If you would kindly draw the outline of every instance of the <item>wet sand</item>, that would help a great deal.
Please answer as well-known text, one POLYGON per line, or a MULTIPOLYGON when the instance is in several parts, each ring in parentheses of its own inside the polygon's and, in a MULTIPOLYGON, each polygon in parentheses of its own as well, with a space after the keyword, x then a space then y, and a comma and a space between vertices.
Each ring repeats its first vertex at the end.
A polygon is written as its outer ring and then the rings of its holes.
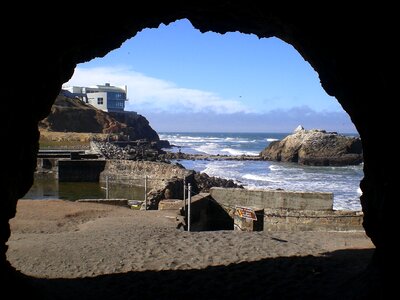
POLYGON ((17 215, 11 222, 12 235, 9 241, 8 259, 15 268, 27 276, 29 283, 37 288, 42 298, 47 299, 232 299, 238 298, 275 299, 333 299, 352 291, 346 291, 350 280, 355 280, 366 267, 373 252, 373 245, 363 232, 243 232, 225 231, 203 232, 186 232, 175 229, 174 213, 169 211, 137 211, 126 208, 94 203, 81 203, 56 200, 22 200, 18 202, 17 215))

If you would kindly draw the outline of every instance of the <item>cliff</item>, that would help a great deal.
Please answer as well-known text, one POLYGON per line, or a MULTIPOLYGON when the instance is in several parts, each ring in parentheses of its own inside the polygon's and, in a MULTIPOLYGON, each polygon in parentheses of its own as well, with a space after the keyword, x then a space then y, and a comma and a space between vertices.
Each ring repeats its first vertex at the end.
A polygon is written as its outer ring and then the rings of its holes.
POLYGON ((304 165, 327 166, 355 165, 359 164, 363 161, 362 146, 360 138, 344 136, 333 132, 327 132, 323 130, 305 130, 301 128, 296 130, 293 134, 288 136, 282 140, 273 142, 260 153, 261 159, 288 162, 296 162, 304 165))
POLYGON ((121 134, 127 136, 132 140, 146 139, 150 141, 159 141, 158 135, 151 127, 145 117, 134 112, 107 113, 92 106, 84 103, 78 99, 69 98, 63 95, 59 95, 56 99, 51 109, 50 113, 46 118, 39 122, 39 128, 43 130, 61 132, 99 133, 114 134, 121 134))
POLYGON ((109 115, 110 116, 119 122, 126 125, 126 129, 124 130, 125 134, 129 135, 130 139, 133 140, 146 139, 150 141, 159 141, 159 137, 157 133, 153 130, 149 124, 148 120, 143 116, 134 112, 110 112, 109 115))

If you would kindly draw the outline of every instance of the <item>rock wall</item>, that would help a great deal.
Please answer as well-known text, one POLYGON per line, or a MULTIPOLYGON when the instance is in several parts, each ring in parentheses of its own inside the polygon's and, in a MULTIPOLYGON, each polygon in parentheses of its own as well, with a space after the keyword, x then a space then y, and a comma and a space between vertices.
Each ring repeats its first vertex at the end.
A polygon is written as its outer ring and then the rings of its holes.
MULTIPOLYGON (((392 259, 398 251, 393 234, 396 223, 397 182, 393 174, 393 165, 381 161, 388 155, 388 148, 382 146, 382 141, 391 141, 397 134, 397 129, 394 125, 398 112, 395 101, 398 97, 397 84, 393 75, 394 62, 398 61, 397 30, 397 11, 393 4, 385 3, 363 4, 352 9, 348 4, 320 5, 301 3, 291 6, 284 3, 237 1, 186 1, 171 0, 158 3, 143 2, 133 10, 119 10, 117 14, 107 14, 107 22, 92 22, 70 21, 71 16, 76 16, 76 6, 47 6, 43 10, 40 3, 35 3, 34 11, 19 18, 1 19, 3 44, 2 55, 4 62, 2 70, 5 77, 2 107, 3 115, 3 140, 14 147, 5 149, 8 160, 5 165, 0 214, 0 265, 5 288, 15 286, 11 280, 16 280, 6 259, 7 243, 10 234, 9 219, 15 217, 16 203, 32 186, 39 140, 38 122, 47 116, 62 84, 70 79, 77 64, 105 55, 144 28, 156 28, 162 23, 166 24, 182 18, 188 18, 194 26, 202 32, 211 31, 222 33, 233 31, 256 34, 260 39, 275 36, 292 45, 317 72, 322 86, 328 94, 335 97, 349 114, 359 133, 362 141, 364 162, 364 178, 361 184, 362 194, 361 199, 364 215, 364 229, 377 247, 370 270, 378 270, 374 274, 384 274, 372 279, 375 286, 382 286, 396 264, 392 259), (15 133, 16 119, 24 138, 15 133), (34 36, 34 44, 30 43, 34 36)), ((20 2, 8 3, 8 12, 20 11, 20 2)), ((104 7, 93 6, 91 10, 92 15, 104 13, 104 7)), ((387 284, 378 294, 385 295, 388 290, 387 284)), ((30 295, 29 288, 20 292, 30 295)))

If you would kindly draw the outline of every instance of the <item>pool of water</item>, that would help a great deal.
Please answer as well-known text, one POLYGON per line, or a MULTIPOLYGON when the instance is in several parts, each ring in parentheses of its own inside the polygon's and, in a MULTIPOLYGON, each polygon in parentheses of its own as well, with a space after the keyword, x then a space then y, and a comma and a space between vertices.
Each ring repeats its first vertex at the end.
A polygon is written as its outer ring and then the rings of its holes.
MULTIPOLYGON (((54 178, 35 178, 33 186, 22 199, 61 199, 74 201, 80 199, 106 199, 106 188, 104 183, 92 182, 58 182, 58 180, 54 178)), ((128 184, 119 184, 109 183, 109 198, 144 200, 144 187, 128 184)))

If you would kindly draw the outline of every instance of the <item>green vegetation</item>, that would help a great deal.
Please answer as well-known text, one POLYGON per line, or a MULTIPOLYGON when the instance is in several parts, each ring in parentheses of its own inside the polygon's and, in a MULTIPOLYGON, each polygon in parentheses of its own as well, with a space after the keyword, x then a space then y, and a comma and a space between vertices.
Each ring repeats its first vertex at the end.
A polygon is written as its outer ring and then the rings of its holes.
POLYGON ((60 132, 41 130, 40 133, 40 139, 39 143, 40 145, 40 149, 80 149, 85 150, 90 148, 90 140, 94 139, 103 140, 107 139, 107 134, 78 133, 76 132, 60 132))

